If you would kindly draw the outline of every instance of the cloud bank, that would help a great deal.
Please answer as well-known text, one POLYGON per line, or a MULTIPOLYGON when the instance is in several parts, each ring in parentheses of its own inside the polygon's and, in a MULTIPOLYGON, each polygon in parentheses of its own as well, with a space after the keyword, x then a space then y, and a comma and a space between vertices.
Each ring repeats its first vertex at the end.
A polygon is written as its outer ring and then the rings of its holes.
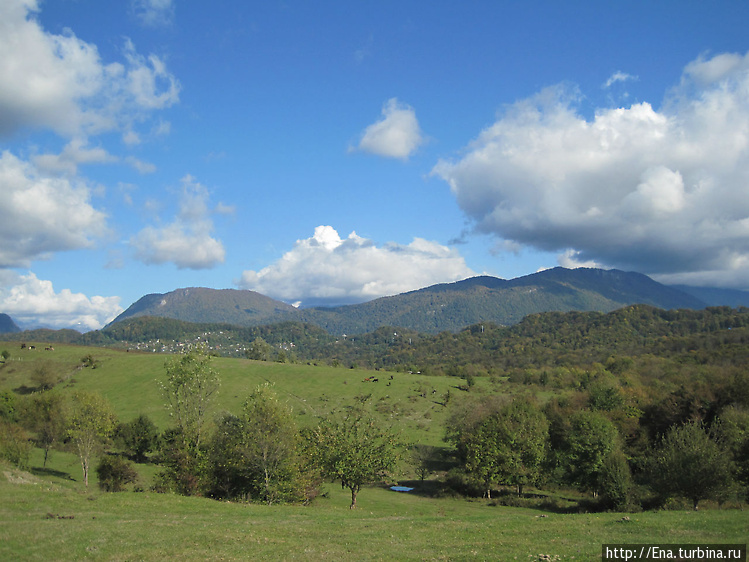
POLYGON ((30 164, 19 159, 5 150, 0 157, 0 187, 2 191, 0 204, 0 267, 27 267, 32 260, 44 259, 54 252, 91 247, 95 239, 104 235, 107 231, 105 214, 95 209, 91 202, 91 192, 85 182, 72 179, 43 175, 30 164))
POLYGON ((447 181, 459 205, 480 232, 493 234, 504 242, 559 253, 564 264, 590 263, 649 273, 660 280, 749 288, 749 55, 723 54, 708 58, 701 57, 686 66, 680 83, 668 93, 660 111, 644 102, 626 108, 601 109, 588 121, 575 110, 578 92, 562 86, 548 88, 507 108, 497 121, 478 135, 457 161, 441 160, 431 172, 447 181))
POLYGON ((36 0, 8 0, 0 3, 0 80, 0 135, 7 135, 23 128, 46 128, 65 136, 84 136, 114 130, 128 130, 148 112, 170 106, 179 100, 180 84, 167 69, 164 61, 155 55, 145 56, 138 54, 131 40, 125 40, 123 48, 124 62, 102 63, 96 46, 79 39, 70 31, 63 35, 47 34, 31 16, 39 9, 36 0))
POLYGON ((208 207, 209 194, 208 190, 188 175, 183 178, 179 201, 179 207, 177 215, 171 223, 160 227, 148 226, 130 239, 130 245, 135 249, 137 258, 147 264, 160 264, 172 262, 180 269, 207 269, 224 262, 225 250, 223 244, 212 236, 214 225, 210 215, 214 212, 226 213, 228 208, 220 203, 215 212, 208 207))
POLYGON ((312 237, 297 241, 294 247, 275 263, 259 271, 245 271, 237 284, 240 288, 253 290, 274 298, 290 302, 301 301, 303 305, 340 304, 360 302, 417 289, 437 283, 456 281, 475 275, 457 251, 433 242, 417 238, 407 245, 392 243, 380 246, 353 233, 343 240, 332 226, 318 226, 312 237))
POLYGON ((389 158, 407 159, 424 141, 414 110, 410 106, 399 103, 396 98, 391 98, 382 108, 382 119, 368 126, 362 134, 357 149, 361 151, 389 158))
POLYGON ((112 320, 123 311, 119 297, 87 296, 64 289, 58 293, 55 292, 51 281, 38 279, 34 273, 18 276, 6 273, 2 278, 3 283, 0 287, 0 310, 9 315, 25 329, 38 327, 41 319, 44 326, 57 329, 74 327, 80 331, 99 329, 112 320))

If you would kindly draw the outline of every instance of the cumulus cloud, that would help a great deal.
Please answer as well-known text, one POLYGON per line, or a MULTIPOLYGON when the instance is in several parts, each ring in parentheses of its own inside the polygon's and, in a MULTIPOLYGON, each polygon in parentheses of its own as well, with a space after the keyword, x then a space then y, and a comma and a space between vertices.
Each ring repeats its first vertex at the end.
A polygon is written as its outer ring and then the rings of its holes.
MULTIPOLYGON (((211 235, 214 228, 211 216, 215 211, 208 207, 209 191, 189 175, 182 179, 178 213, 173 222, 160 227, 148 226, 130 239, 130 244, 135 250, 137 258, 147 264, 159 264, 171 262, 181 269, 207 269, 224 262, 225 250, 222 243, 211 235)), ((220 203, 217 211, 224 214, 228 208, 220 203)))
POLYGON ((106 215, 91 205, 91 191, 83 181, 45 175, 32 165, 5 151, 0 157, 0 184, 2 191, 0 204, 0 267, 28 267, 31 260, 44 258, 53 252, 90 247, 96 238, 107 234, 106 215))
POLYGON ((357 149, 366 152, 390 158, 407 159, 424 141, 414 110, 410 106, 399 103, 396 98, 392 98, 383 106, 381 119, 367 127, 362 134, 357 149))
POLYGON ((133 123, 155 109, 164 108, 178 101, 180 85, 167 69, 164 61, 154 55, 145 57, 137 53, 131 41, 126 39, 123 52, 125 63, 116 62, 105 64, 101 59, 96 46, 79 39, 70 31, 57 35, 46 32, 32 16, 39 9, 36 0, 8 0, 0 3, 0 85, 0 135, 6 135, 22 128, 47 128, 66 136, 82 136, 120 129, 129 129, 133 123))
POLYGON ((458 203, 480 232, 495 234, 499 239, 559 254, 566 263, 593 263, 639 271, 672 281, 697 279, 721 286, 749 286, 749 198, 746 191, 749 179, 749 55, 725 54, 693 61, 685 69, 680 83, 667 95, 659 111, 647 103, 600 110, 588 121, 575 108, 579 93, 562 86, 552 87, 507 108, 495 123, 480 133, 457 161, 441 160, 432 171, 448 183, 458 203))
POLYGON ((112 320, 123 311, 119 297, 87 296, 81 293, 74 293, 67 289, 55 292, 51 281, 38 279, 34 273, 30 272, 26 275, 18 275, 6 273, 3 277, 3 284, 0 288, 0 310, 9 315, 18 323, 24 327, 31 328, 41 326, 57 329, 72 328, 82 331, 97 330, 112 320))
POLYGON ((268 296, 290 302, 300 301, 304 304, 339 304, 361 302, 388 295, 392 295, 442 282, 451 282, 475 275, 456 250, 417 237, 408 245, 389 243, 381 247, 353 232, 343 240, 332 226, 318 226, 312 237, 297 241, 294 247, 275 263, 259 271, 244 271, 237 285, 242 288, 257 291, 268 296))

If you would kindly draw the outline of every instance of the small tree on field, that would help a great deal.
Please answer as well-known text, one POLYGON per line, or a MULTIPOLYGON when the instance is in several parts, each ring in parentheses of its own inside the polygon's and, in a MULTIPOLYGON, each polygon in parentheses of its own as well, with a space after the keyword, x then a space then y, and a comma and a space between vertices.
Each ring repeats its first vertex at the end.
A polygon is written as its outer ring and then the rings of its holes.
POLYGON ((669 430, 658 447, 651 455, 649 469, 649 480, 654 491, 662 497, 681 496, 692 500, 695 511, 702 499, 720 499, 732 490, 733 485, 732 462, 729 453, 712 440, 699 422, 691 422, 680 426, 676 426, 669 430))
POLYGON ((395 434, 390 427, 385 426, 359 405, 343 414, 333 415, 324 420, 311 434, 311 448, 318 456, 318 460, 325 474, 336 479, 340 479, 343 487, 349 488, 352 499, 350 509, 356 508, 357 496, 363 485, 382 479, 396 467, 400 445, 395 434))
POLYGON ((100 451, 104 442, 112 433, 116 425, 116 418, 108 401, 96 393, 84 392, 78 392, 73 395, 70 417, 68 421, 67 434, 75 445, 81 462, 85 487, 88 488, 89 469, 92 457, 100 451))
POLYGON ((35 441, 40 448, 44 450, 44 456, 43 467, 46 467, 51 448, 65 436, 66 423, 65 406, 63 396, 55 390, 34 394, 28 401, 23 416, 25 426, 36 435, 35 441))
POLYGON ((158 429, 150 418, 146 415, 142 414, 130 422, 121 424, 117 427, 116 434, 125 451, 131 458, 137 462, 142 463, 147 460, 146 455, 157 448, 159 440, 159 436, 158 429))
POLYGON ((165 365, 167 379, 161 383, 162 392, 167 401, 167 407, 179 431, 185 449, 189 451, 197 451, 200 446, 212 397, 219 387, 218 375, 212 367, 212 357, 200 348, 194 348, 186 353, 167 361, 165 365))
POLYGON ((166 380, 160 383, 163 395, 167 401, 166 405, 175 423, 176 427, 168 432, 162 444, 163 460, 165 471, 162 476, 166 482, 175 485, 179 492, 188 495, 200 493, 206 469, 206 460, 202 444, 212 398, 219 386, 218 375, 212 367, 212 357, 201 348, 194 348, 183 354, 167 361, 165 365, 166 373, 166 380))

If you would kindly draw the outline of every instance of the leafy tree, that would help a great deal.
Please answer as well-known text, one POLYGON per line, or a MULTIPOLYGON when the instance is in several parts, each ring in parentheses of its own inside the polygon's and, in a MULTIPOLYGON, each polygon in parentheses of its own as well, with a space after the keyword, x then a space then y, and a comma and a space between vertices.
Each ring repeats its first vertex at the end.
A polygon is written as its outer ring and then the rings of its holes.
POLYGON ((657 449, 652 452, 650 461, 649 480, 654 491, 662 497, 681 496, 691 500, 696 511, 699 501, 706 499, 721 499, 731 490, 733 484, 732 465, 730 454, 711 439, 700 422, 690 422, 673 428, 665 435, 657 449))
POLYGON ((600 473, 598 483, 600 493, 605 503, 610 507, 616 510, 622 511, 629 508, 632 500, 633 488, 632 476, 627 459, 623 452, 619 449, 615 449, 609 453, 603 462, 600 473))
POLYGON ((600 413, 581 409, 570 416, 568 429, 563 441, 559 457, 568 481, 584 490, 592 490, 596 496, 600 487, 600 479, 606 458, 619 448, 618 432, 614 424, 600 413))
POLYGON ((66 423, 66 417, 64 399, 62 395, 55 391, 48 391, 41 393, 36 393, 27 401, 23 417, 25 426, 36 435, 36 442, 40 448, 44 450, 44 456, 43 467, 45 467, 51 450, 65 435, 66 423))
POLYGON ((124 485, 137 481, 138 475, 136 471, 129 462, 119 456, 106 455, 100 461, 96 469, 99 486, 102 490, 109 492, 119 492, 124 490, 124 485))
POLYGON ((0 354, 4 362, 8 360, 10 357, 10 352, 7 350, 3 350, 0 354))
POLYGON ((27 435, 23 429, 19 424, 7 421, 0 420, 0 458, 5 460, 22 469, 28 467, 29 455, 32 448, 27 435))
POLYGON ((736 464, 738 477, 744 485, 749 486, 749 408, 731 405, 721 412, 718 420, 710 430, 720 445, 726 449, 733 457, 736 464))
POLYGON ((42 391, 48 390, 54 387, 58 383, 60 379, 53 366, 50 362, 44 362, 38 363, 31 375, 31 380, 35 383, 37 388, 42 391))
POLYGON ((162 445, 163 463, 165 470, 162 477, 166 484, 174 485, 179 493, 190 495, 199 493, 204 484, 202 480, 207 470, 205 452, 201 446, 212 398, 219 386, 218 375, 211 365, 212 357, 202 348, 194 348, 183 354, 167 361, 165 365, 166 373, 166 381, 161 383, 162 392, 167 401, 167 407, 177 427, 165 434, 162 445))
POLYGON ((219 389, 219 376, 211 366, 212 358, 203 348, 193 348, 187 352, 166 362, 166 381, 161 383, 162 392, 167 401, 167 407, 179 431, 185 449, 189 451, 197 451, 200 446, 212 396, 219 389))
POLYGON ((67 435, 75 445, 81 462, 85 487, 88 488, 88 481, 90 464, 93 456, 98 453, 104 442, 112 433, 116 426, 116 419, 111 406, 107 400, 97 393, 85 392, 77 392, 73 395, 71 411, 67 428, 67 435))
POLYGON ((157 448, 159 441, 159 436, 158 429, 150 418, 146 415, 142 414, 128 423, 122 423, 117 427, 116 436, 121 443, 126 453, 135 461, 141 463, 147 460, 146 455, 157 448))
POLYGON ((466 470, 484 484, 488 496, 493 485, 500 484, 515 486, 520 496, 526 484, 536 483, 541 477, 541 469, 547 453, 549 424, 542 411, 534 404, 525 400, 516 400, 496 413, 486 418, 469 437, 467 445, 466 470))
POLYGON ((249 348, 245 353, 245 354, 248 359, 255 360, 268 361, 271 353, 271 347, 262 337, 257 337, 252 343, 249 348))
POLYGON ((255 389, 244 405, 242 420, 245 428, 246 436, 244 455, 247 461, 260 478, 262 499, 270 505, 282 497, 292 494, 294 476, 298 473, 298 459, 299 435, 291 411, 286 405, 281 403, 271 386, 266 384, 255 389))
POLYGON ((15 422, 17 418, 16 397, 10 390, 0 391, 0 421, 15 422))
POLYGON ((307 482, 303 473, 300 451, 300 437, 290 409, 282 403, 270 385, 266 384, 256 388, 245 402, 241 417, 226 415, 220 420, 212 443, 210 455, 213 477, 213 494, 224 497, 242 497, 258 499, 270 505, 282 501, 292 501, 304 499, 307 482))
POLYGON ((395 468, 399 455, 399 443, 396 436, 390 427, 385 426, 361 406, 357 405, 346 412, 332 415, 322 421, 320 425, 311 432, 311 446, 325 474, 336 479, 340 479, 343 487, 347 487, 351 493, 351 509, 355 509, 358 494, 363 485, 383 478, 395 468))

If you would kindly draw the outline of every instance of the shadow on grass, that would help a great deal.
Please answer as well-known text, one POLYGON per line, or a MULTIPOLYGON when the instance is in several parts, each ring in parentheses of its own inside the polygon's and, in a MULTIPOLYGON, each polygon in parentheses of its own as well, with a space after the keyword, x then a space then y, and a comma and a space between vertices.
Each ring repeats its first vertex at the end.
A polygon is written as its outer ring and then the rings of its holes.
POLYGON ((48 468, 36 467, 32 467, 28 470, 35 476, 42 477, 54 477, 69 480, 74 480, 70 473, 56 470, 48 468))
MULTIPOLYGON (((486 500, 489 506, 521 507, 558 514, 564 514, 594 511, 599 511, 595 503, 577 498, 571 498, 540 492, 528 492, 519 497, 516 492, 510 490, 494 491, 491 498, 486 500)), ((438 480, 406 480, 397 482, 399 486, 414 488, 408 492, 399 492, 393 491, 393 493, 404 493, 426 498, 441 498, 448 497, 472 499, 476 499, 456 491, 446 482, 438 480)))

